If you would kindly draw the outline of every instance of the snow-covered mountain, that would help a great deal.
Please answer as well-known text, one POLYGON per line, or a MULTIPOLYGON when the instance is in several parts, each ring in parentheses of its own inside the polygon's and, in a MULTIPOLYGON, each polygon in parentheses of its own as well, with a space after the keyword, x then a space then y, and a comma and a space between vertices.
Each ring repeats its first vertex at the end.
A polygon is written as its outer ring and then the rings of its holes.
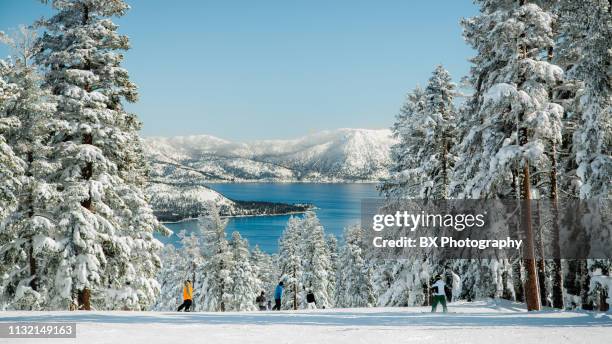
POLYGON ((389 163, 389 148, 395 142, 389 130, 344 129, 325 131, 292 140, 262 140, 243 143, 224 140, 216 137, 205 135, 163 138, 157 137, 145 139, 145 147, 153 168, 152 179, 174 182, 183 181, 190 184, 206 181, 345 181, 376 181, 387 176, 387 167, 389 163))

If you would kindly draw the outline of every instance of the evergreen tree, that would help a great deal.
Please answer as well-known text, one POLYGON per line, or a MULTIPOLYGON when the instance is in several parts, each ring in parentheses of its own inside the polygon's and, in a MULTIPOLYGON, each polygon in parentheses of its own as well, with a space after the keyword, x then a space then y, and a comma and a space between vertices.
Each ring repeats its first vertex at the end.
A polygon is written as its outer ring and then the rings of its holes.
POLYGON ((414 91, 407 95, 407 99, 400 111, 392 128, 393 136, 399 141, 391 147, 391 165, 389 169, 390 177, 379 186, 379 190, 384 194, 387 199, 397 199, 414 197, 418 197, 421 193, 421 186, 420 181, 415 181, 416 178, 414 169, 421 165, 418 157, 414 154, 423 143, 423 135, 417 132, 414 128, 420 128, 423 122, 423 115, 426 104, 426 98, 423 90, 417 86, 414 91))
MULTIPOLYGON (((534 250, 529 200, 533 197, 531 170, 542 170, 542 166, 549 164, 546 152, 551 142, 558 143, 561 139, 561 120, 564 108, 552 102, 551 95, 553 88, 563 81, 563 69, 541 58, 553 44, 553 16, 538 6, 525 0, 511 1, 496 1, 482 0, 480 15, 463 21, 466 39, 479 53, 473 60, 471 80, 475 92, 469 104, 471 130, 463 140, 460 149, 461 155, 455 173, 455 181, 452 189, 456 196, 468 198, 523 198, 522 223, 527 235, 525 247, 527 256, 534 257, 534 250)), ((528 309, 540 309, 534 259, 526 259, 528 309)))
POLYGON ((233 297, 229 303, 229 310, 238 311, 243 311, 256 310, 255 301, 260 292, 262 281, 258 279, 256 273, 251 264, 250 253, 248 247, 248 242, 240 236, 239 232, 233 232, 230 244, 233 255, 234 263, 234 267, 231 272, 232 288, 232 293, 233 297))
POLYGON ((7 102, 3 116, 12 118, 22 123, 19 127, 5 132, 7 142, 25 163, 18 206, 5 224, 5 241, 1 243, 4 260, 11 269, 1 276, 8 276, 2 282, 8 292, 3 297, 10 301, 12 308, 23 309, 34 309, 47 306, 48 294, 48 287, 54 283, 53 269, 48 264, 57 253, 59 245, 56 241, 55 224, 48 214, 58 203, 56 186, 48 182, 55 167, 48 163, 50 151, 49 143, 53 128, 49 125, 55 108, 53 100, 48 91, 41 88, 41 79, 34 66, 30 65, 30 59, 36 51, 36 33, 22 26, 14 35, 0 35, 0 39, 9 45, 15 59, 9 72, 5 77, 20 89, 18 94, 7 102))
MULTIPOLYGON (((22 257, 5 252, 7 245, 14 241, 15 235, 7 225, 11 219, 12 213, 16 210, 25 165, 23 161, 17 157, 6 141, 5 134, 19 126, 19 120, 5 116, 8 102, 16 98, 18 93, 18 86, 8 82, 4 79, 10 71, 9 65, 4 61, 0 59, 0 180, 3 180, 0 184, 0 258, 2 262, 0 266, 0 310, 4 310, 12 300, 16 292, 20 288, 20 295, 24 295, 24 290, 27 290, 27 282, 15 284, 8 282, 14 279, 16 264, 22 263, 22 257)), ((34 303, 38 298, 34 293, 34 303)))
POLYGON ((138 133, 141 125, 136 116, 123 110, 123 101, 133 102, 137 100, 136 86, 130 81, 127 71, 120 66, 123 56, 120 52, 129 49, 129 39, 117 33, 117 26, 109 18, 124 15, 130 7, 121 0, 51 0, 51 4, 58 14, 41 22, 47 31, 39 41, 40 49, 35 60, 45 68, 45 82, 57 100, 57 108, 52 125, 55 129, 51 144, 53 148, 49 162, 58 167, 51 182, 57 184, 61 201, 54 213, 58 225, 56 241, 63 243, 57 260, 53 262, 55 279, 50 300, 50 308, 66 309, 75 297, 79 309, 90 309, 92 305, 99 309, 144 309, 154 301, 159 289, 155 277, 160 266, 158 253, 162 246, 153 236, 154 231, 164 231, 155 218, 142 191, 145 179, 144 171, 142 166, 146 166, 138 133))
POLYGON ((3 182, 0 186, 0 223, 4 223, 4 221, 11 211, 16 206, 18 197, 17 193, 21 185, 21 175, 23 172, 23 161, 16 156, 12 149, 7 143, 5 137, 8 131, 18 127, 20 123, 16 118, 5 115, 8 102, 16 98, 19 91, 18 86, 7 81, 5 77, 9 74, 11 67, 4 61, 0 59, 0 115, 0 153, 0 172, 3 182))
POLYGON ((208 217, 200 218, 200 228, 203 234, 203 252, 204 262, 202 270, 200 274, 196 276, 197 281, 196 288, 200 291, 194 297, 194 302, 199 305, 199 310, 210 311, 227 311, 233 297, 232 293, 234 282, 232 278, 232 271, 235 266, 234 256, 231 250, 225 233, 226 222, 221 219, 217 211, 213 210, 208 217))
POLYGON ((408 101, 402 108, 392 129, 394 135, 400 141, 391 149, 392 165, 390 169, 391 177, 378 188, 390 199, 409 198, 432 198, 443 199, 447 197, 454 160, 451 150, 454 144, 455 113, 454 100, 456 88, 448 72, 441 66, 437 66, 424 91, 417 87, 408 97, 408 101))
POLYGON ((281 275, 281 279, 284 283, 284 290, 282 302, 283 309, 297 309, 301 301, 300 297, 300 293, 303 288, 302 279, 303 270, 300 244, 303 239, 300 226, 301 222, 299 218, 291 216, 279 241, 279 266, 281 275))
POLYGON ((338 286, 336 296, 336 306, 348 308, 353 307, 373 307, 376 303, 372 279, 371 269, 365 259, 363 240, 364 230, 357 226, 346 228, 344 232, 345 245, 341 249, 337 264, 337 276, 338 286))
POLYGON ((274 290, 279 281, 278 268, 273 257, 264 252, 256 245, 251 254, 251 264, 255 270, 257 278, 261 283, 260 292, 264 290, 265 296, 270 301, 273 297, 274 290))
POLYGON ((333 300, 329 292, 335 288, 331 284, 332 280, 329 275, 332 270, 332 264, 329 251, 326 245, 323 226, 320 223, 314 212, 307 212, 304 217, 300 222, 300 227, 302 231, 301 254, 303 265, 302 284, 305 289, 313 292, 318 306, 329 308, 333 306, 333 300))
POLYGON ((332 234, 328 234, 326 237, 326 248, 328 252, 330 262, 329 269, 327 273, 329 280, 327 291, 328 296, 331 301, 331 304, 335 305, 337 289, 337 275, 338 259, 339 255, 338 250, 338 242, 336 236, 332 234))

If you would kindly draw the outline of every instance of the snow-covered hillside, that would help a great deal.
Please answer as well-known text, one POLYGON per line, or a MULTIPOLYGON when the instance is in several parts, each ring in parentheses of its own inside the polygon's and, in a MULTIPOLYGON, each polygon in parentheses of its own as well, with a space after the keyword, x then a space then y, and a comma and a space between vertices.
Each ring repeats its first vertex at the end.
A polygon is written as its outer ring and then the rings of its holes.
POLYGON ((300 213, 310 208, 310 205, 302 204, 291 204, 264 202, 232 200, 213 190, 203 185, 185 184, 179 184, 149 183, 146 191, 149 196, 151 205, 158 219, 165 222, 178 221, 191 218, 197 218, 203 215, 210 214, 211 204, 215 205, 222 216, 274 215, 277 214, 300 213))
POLYGON ((166 180, 215 181, 376 181, 387 176, 387 169, 389 162, 389 148, 395 142, 389 130, 340 129, 332 131, 325 131, 292 140, 265 140, 243 143, 233 142, 206 135, 173 137, 169 138, 145 138, 146 151, 153 166, 153 178, 166 180))
MULTIPOLYGON (((106 343, 154 344, 159 343, 266 343, 455 343, 515 344, 520 343, 554 344, 577 343, 606 343, 612 338, 612 315, 599 313, 548 311, 527 313, 523 305, 507 302, 483 302, 449 304, 449 314, 431 314, 426 307, 337 309, 307 311, 200 313, 110 312, 0 312, 0 323, 29 322, 77 322, 77 339, 53 339, 53 343, 85 343, 89 344, 106 343)), ((18 343, 39 343, 42 339, 17 339, 18 343)))

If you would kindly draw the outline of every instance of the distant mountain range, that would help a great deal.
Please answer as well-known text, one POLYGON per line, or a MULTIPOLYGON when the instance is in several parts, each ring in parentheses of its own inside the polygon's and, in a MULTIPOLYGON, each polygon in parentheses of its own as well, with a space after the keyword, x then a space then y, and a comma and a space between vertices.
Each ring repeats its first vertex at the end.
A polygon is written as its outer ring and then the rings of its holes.
POLYGON ((207 135, 172 137, 168 138, 154 137, 145 139, 145 151, 148 155, 152 168, 151 181, 169 184, 192 184, 200 185, 205 182, 222 182, 233 181, 240 182, 259 181, 282 182, 298 181, 305 182, 352 182, 379 181, 388 175, 387 169, 390 161, 389 150, 394 141, 389 130, 344 129, 325 131, 292 140, 262 140, 243 143, 234 142, 207 135))
POLYGON ((293 140, 265 140, 241 143, 224 140, 216 137, 205 135, 164 138, 148 138, 144 140, 144 148, 152 168, 147 192, 156 215, 162 221, 176 221, 192 218, 208 213, 212 203, 216 205, 222 216, 241 216, 297 213, 309 210, 311 205, 232 200, 209 188, 204 184, 214 182, 377 182, 388 175, 387 169, 390 161, 390 146, 395 142, 389 130, 339 129, 332 131, 326 131, 293 140))

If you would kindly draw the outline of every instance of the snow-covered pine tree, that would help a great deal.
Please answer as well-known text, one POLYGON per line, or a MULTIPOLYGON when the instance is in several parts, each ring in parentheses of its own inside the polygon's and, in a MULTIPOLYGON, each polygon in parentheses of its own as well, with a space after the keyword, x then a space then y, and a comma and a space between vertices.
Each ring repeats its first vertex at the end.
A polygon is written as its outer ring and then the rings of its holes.
POLYGON ((456 86, 452 81, 449 73, 441 66, 437 66, 428 82, 425 92, 417 87, 408 97, 407 101, 400 111, 392 130, 399 142, 392 147, 392 165, 390 169, 391 175, 388 181, 384 182, 379 188, 388 198, 431 198, 442 199, 447 198, 451 172, 454 162, 451 150, 454 144, 454 123, 455 111, 454 100, 456 86))
POLYGON ((339 256, 338 249, 338 241, 335 235, 329 233, 326 237, 326 248, 329 253, 330 263, 328 272, 329 280, 327 291, 328 297, 332 300, 331 304, 335 306, 336 295, 337 291, 337 278, 338 256, 339 256))
MULTIPOLYGON (((160 294, 155 304, 152 309, 158 311, 170 311, 175 310, 182 302, 183 288, 185 280, 191 280, 194 287, 193 293, 194 299, 197 299, 201 294, 199 279, 202 272, 204 259, 202 255, 202 238, 200 233, 192 233, 188 235, 183 230, 177 235, 181 240, 181 247, 178 249, 171 245, 166 245, 162 251, 161 257, 162 261, 162 268, 158 274, 157 279, 160 284, 160 294)), ((195 310, 199 305, 194 302, 191 310, 195 310)))
POLYGON ((175 310, 177 306, 181 304, 182 301, 181 296, 181 281, 185 281, 185 276, 180 270, 184 263, 179 251, 172 245, 166 245, 162 251, 160 257, 162 261, 162 268, 159 272, 157 278, 160 284, 160 293, 152 309, 156 311, 168 311, 175 310))
MULTIPOLYGON (((581 1, 579 6, 568 0, 564 0, 562 5, 571 8, 561 14, 565 17, 562 28, 568 37, 576 37, 571 46, 578 54, 574 64, 568 73, 572 77, 584 81, 584 87, 578 95, 580 116, 574 135, 574 145, 576 161, 578 165, 577 173, 581 180, 580 195, 581 199, 595 199, 600 198, 609 199, 612 195, 610 189, 610 177, 612 173, 612 158, 610 154, 612 147, 612 74, 610 68, 612 37, 612 4, 606 0, 591 0, 581 1)), ((567 54, 572 52, 561 52, 567 54)))
POLYGON ((279 281, 279 269, 273 257, 264 252, 256 245, 251 254, 251 263, 256 273, 257 279, 261 281, 261 287, 259 292, 264 291, 265 296, 268 300, 272 300, 274 289, 279 281))
POLYGON ((426 176, 431 179, 431 187, 424 194, 424 198, 447 199, 451 173, 455 160, 452 153, 455 142, 455 111, 454 101, 456 93, 456 88, 449 73, 443 66, 439 65, 434 71, 432 76, 429 81, 425 91, 426 102, 425 111, 431 119, 430 123, 434 124, 430 129, 425 143, 433 151, 427 152, 421 152, 421 162, 431 164, 426 171, 426 176))
POLYGON ((281 275, 280 280, 284 282, 284 292, 282 302, 283 309, 297 309, 301 301, 300 296, 302 289, 303 260, 302 253, 300 248, 303 237, 301 229, 301 221, 298 217, 291 216, 288 221, 285 229, 279 241, 279 267, 281 275))
POLYGON ((22 263, 21 257, 11 257, 6 245, 12 243, 14 239, 14 233, 7 227, 7 223, 10 217, 17 207, 21 183, 25 167, 24 162, 15 154, 10 146, 6 143, 5 134, 19 126, 19 122, 14 118, 5 117, 7 102, 16 98, 18 94, 18 86, 10 83, 5 80, 5 76, 10 72, 10 66, 4 61, 0 59, 0 180, 3 180, 0 184, 0 258, 3 262, 0 266, 0 310, 4 310, 12 300, 19 285, 11 285, 9 281, 14 273, 16 264, 22 263))
MULTIPOLYGON (((518 194, 524 203, 523 220, 526 232, 530 238, 531 219, 527 211, 532 194, 530 170, 539 168, 548 161, 546 151, 550 140, 560 141, 563 107, 551 102, 551 90, 562 81, 563 70, 546 60, 545 53, 553 44, 553 16, 535 4, 525 0, 499 1, 482 0, 477 2, 482 6, 480 15, 463 21, 466 41, 479 52, 473 61, 471 80, 475 93, 470 103, 472 128, 463 141, 460 150, 462 155, 456 168, 453 189, 456 196, 467 198, 517 198, 518 194)), ((534 260, 526 259, 528 309, 540 309, 534 260)), ((532 252, 534 242, 528 238, 525 245, 527 252, 532 252)))
POLYGON ((23 172, 23 161, 16 156, 12 149, 6 142, 5 136, 8 131, 14 129, 20 125, 19 121, 16 118, 5 116, 7 106, 9 101, 16 98, 19 91, 18 86, 7 81, 6 77, 10 72, 12 67, 5 61, 0 59, 0 115, 0 145, 0 174, 3 182, 0 186, 0 224, 4 225, 4 221, 11 211, 16 207, 18 198, 18 191, 21 186, 21 176, 23 172))
POLYGON ((48 286, 53 284, 53 271, 47 271, 48 263, 57 252, 58 243, 54 240, 56 236, 53 220, 49 218, 47 209, 53 208, 58 202, 56 187, 48 182, 54 167, 47 162, 50 151, 49 143, 53 128, 50 124, 55 107, 49 92, 41 88, 41 79, 34 66, 30 66, 30 59, 36 51, 36 33, 22 26, 12 35, 0 35, 0 39, 10 46, 14 59, 6 78, 19 88, 19 93, 5 104, 3 112, 0 117, 17 119, 21 125, 5 133, 7 142, 25 163, 24 175, 21 181, 21 188, 18 206, 4 224, 4 242, 0 242, 3 254, 3 261, 9 269, 5 274, 0 274, 5 292, 4 297, 13 309, 36 309, 46 305, 48 298, 48 286))
POLYGON ((363 244, 364 231, 358 226, 353 226, 345 229, 344 234, 344 239, 345 243, 342 247, 337 261, 337 277, 336 306, 345 308, 358 307, 371 307, 376 305, 376 300, 372 280, 372 275, 371 268, 365 259, 363 244))
POLYGON ((424 112, 426 105, 426 99, 423 89, 417 86, 412 92, 407 95, 405 103, 400 110, 392 129, 393 136, 397 139, 397 143, 391 147, 391 165, 389 169, 390 177, 378 186, 381 193, 388 199, 397 199, 418 197, 421 193, 421 185, 418 181, 414 181, 415 176, 412 172, 420 162, 414 153, 418 150, 422 143, 422 135, 417 135, 414 128, 419 127, 424 117, 424 112))
MULTIPOLYGON (((606 200, 610 198, 610 176, 612 172, 612 158, 610 154, 612 143, 612 73, 609 67, 612 54, 609 48, 612 43, 612 3, 606 0, 588 0, 579 2, 564 0, 557 3, 560 18, 559 33, 559 45, 557 49, 556 59, 566 68, 566 74, 575 84, 571 110, 571 125, 576 130, 563 137, 569 136, 566 158, 562 165, 569 166, 568 170, 574 170, 579 180, 566 189, 570 191, 569 197, 577 196, 583 199, 594 200, 606 200)), ((568 264, 567 284, 568 300, 573 304, 572 299, 578 295, 581 300, 582 308, 591 309, 593 302, 589 288, 590 275, 602 262, 570 260, 568 264)), ((598 228, 598 235, 601 231, 601 215, 597 215, 599 207, 590 205, 588 220, 600 222, 589 227, 598 228)), ((562 185, 570 184, 562 181, 562 185)), ((602 264, 609 265, 609 261, 602 264)))
POLYGON ((117 26, 109 18, 124 15, 130 7, 122 0, 49 0, 57 14, 41 23, 47 30, 39 42, 41 50, 36 54, 36 62, 45 68, 45 81, 57 101, 57 110, 54 118, 56 128, 52 142, 54 150, 50 161, 59 167, 53 182, 58 184, 62 201, 55 212, 60 236, 55 240, 62 243, 60 258, 56 262, 55 280, 50 308, 66 309, 75 298, 79 309, 144 309, 154 301, 159 288, 155 278, 160 265, 158 253, 162 246, 153 236, 154 231, 163 231, 153 214, 142 191, 144 159, 137 134, 140 124, 135 115, 125 112, 122 101, 133 102, 137 100, 136 86, 130 81, 127 71, 120 66, 123 56, 120 52, 129 48, 129 39, 117 33, 117 26))
POLYGON ((318 307, 324 307, 329 308, 333 307, 333 300, 329 294, 329 291, 335 288, 330 286, 331 280, 329 274, 332 270, 332 264, 329 251, 326 245, 324 230, 319 220, 314 212, 307 212, 301 220, 300 225, 302 233, 302 239, 300 243, 300 248, 303 265, 302 284, 305 290, 311 290, 314 294, 318 307))
POLYGON ((232 298, 228 304, 228 310, 237 311, 250 311, 256 309, 255 300, 261 289, 262 285, 262 281, 258 279, 255 271, 251 264, 250 254, 247 240, 242 238, 239 232, 233 232, 230 246, 233 256, 234 264, 231 272, 232 288, 232 298))
POLYGON ((232 292, 233 287, 232 270, 234 269, 235 261, 227 239, 225 229, 227 222, 221 219, 217 211, 213 208, 210 215, 199 219, 199 223, 203 238, 203 252, 204 264, 199 274, 196 274, 196 279, 194 300, 199 310, 208 311, 227 311, 233 297, 232 292))
MULTIPOLYGON (((378 188, 386 195, 388 207, 400 198, 448 199, 451 174, 455 162, 454 151, 456 132, 455 117, 456 111, 454 103, 456 88, 449 73, 441 66, 437 66, 428 82, 424 91, 417 87, 408 97, 408 101, 402 108, 392 129, 395 136, 399 139, 399 143, 392 147, 392 158, 393 164, 390 170, 391 177, 378 188)), ((378 300, 384 305, 400 306, 428 302, 428 298, 422 293, 428 289, 428 277, 434 267, 427 267, 428 262, 437 266, 440 262, 436 259, 419 255, 406 259, 398 260, 391 266, 388 262, 377 266, 385 270, 374 273, 375 279, 382 278, 380 285, 389 284, 387 288, 382 287, 379 291, 378 300)))

